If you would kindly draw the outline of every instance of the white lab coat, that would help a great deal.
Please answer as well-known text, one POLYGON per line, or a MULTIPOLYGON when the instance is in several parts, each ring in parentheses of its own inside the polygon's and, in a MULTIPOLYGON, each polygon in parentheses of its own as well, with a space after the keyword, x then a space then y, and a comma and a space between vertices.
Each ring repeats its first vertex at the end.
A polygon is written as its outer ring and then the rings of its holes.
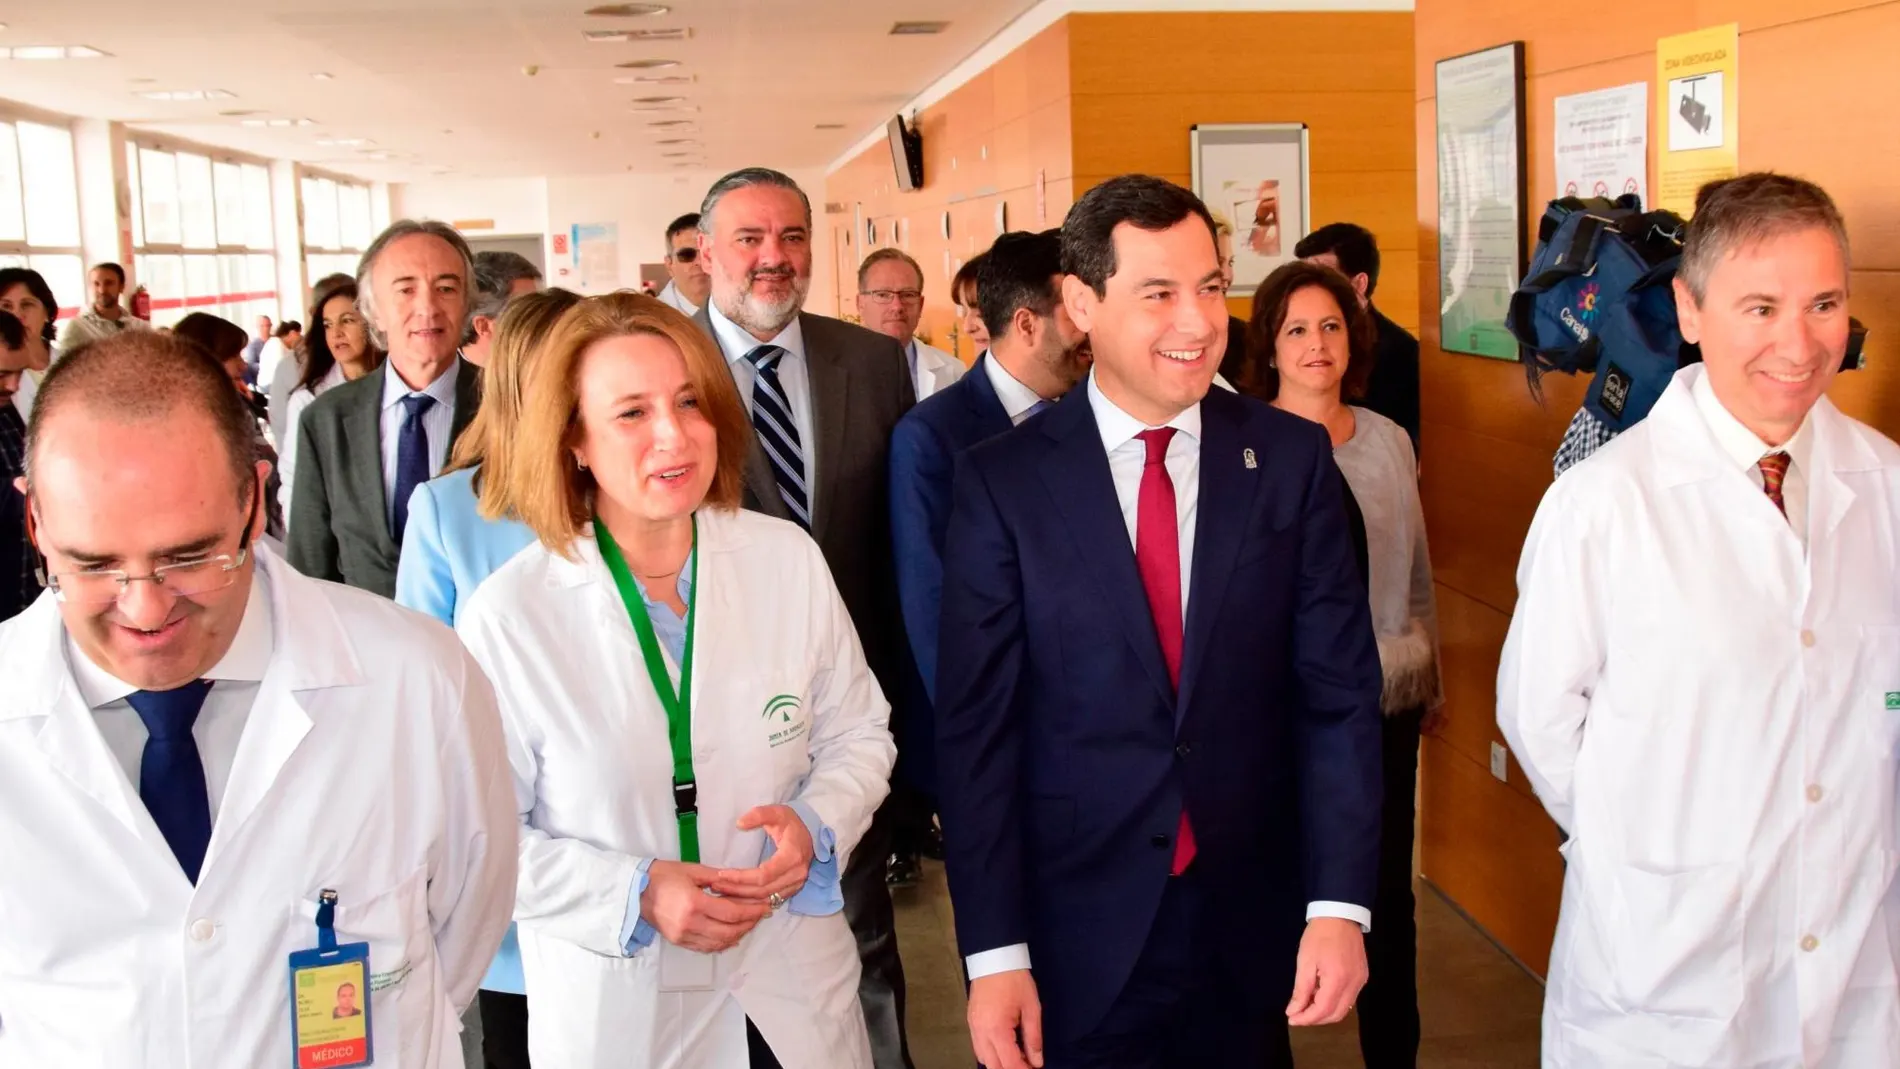
MULTIPOLYGON (((530 1008, 530 1052, 533 1063, 567 1069, 747 1069, 745 1018, 750 1018, 787 1069, 870 1069, 868 1039, 858 1000, 859 964, 855 943, 842 913, 813 918, 780 910, 720 956, 694 954, 660 940, 624 958, 621 939, 640 857, 679 858, 667 724, 623 603, 591 537, 584 537, 570 561, 534 544, 478 588, 457 626, 473 654, 497 685, 522 823, 516 916, 530 1008), (704 991, 661 993, 660 980, 697 974, 704 991)), ((895 755, 885 698, 864 660, 855 631, 815 543, 795 525, 755 513, 700 509, 692 711, 702 862, 713 867, 752 868, 764 857, 765 833, 735 831, 736 819, 754 806, 802 800, 835 834, 841 856, 854 847, 886 793, 895 755)))
POLYGON ((189 883, 85 704, 68 667, 65 632, 51 593, 0 628, 0 965, 0 1066, 9 1069, 247 1069, 291 1063, 288 954, 316 946, 315 905, 324 888, 340 892, 335 926, 339 940, 370 943, 375 1062, 378 1069, 444 1069, 461 1066, 458 1013, 471 999, 508 923, 516 864, 504 749, 491 688, 448 630, 379 597, 300 576, 266 550, 255 555, 270 580, 274 653, 245 725, 197 886, 189 883))
POLYGON ((962 377, 967 371, 964 365, 952 355, 919 340, 915 341, 917 357, 914 381, 916 399, 920 402, 940 390, 952 384, 962 377))
POLYGON ((1701 366, 1681 370, 1647 419, 1559 478, 1542 502, 1522 555, 1518 604, 1502 656, 1497 719, 1540 798, 1572 837, 1544 1013, 1544 1065, 1566 1069, 1872 1069, 1900 1065, 1900 897, 1895 880, 1900 684, 1900 448, 1821 400, 1812 412, 1807 552, 1765 494, 1718 446, 1690 392, 1701 366))

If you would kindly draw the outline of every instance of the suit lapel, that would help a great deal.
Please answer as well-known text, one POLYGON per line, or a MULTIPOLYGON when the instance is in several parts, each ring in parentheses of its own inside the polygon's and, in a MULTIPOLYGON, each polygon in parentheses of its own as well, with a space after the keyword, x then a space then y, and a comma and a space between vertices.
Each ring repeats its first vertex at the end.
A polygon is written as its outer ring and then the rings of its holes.
POLYGON ((1177 721, 1190 702, 1202 662, 1206 659, 1228 585, 1225 581, 1235 564, 1259 485, 1259 469, 1248 469, 1243 461, 1243 409, 1232 397, 1215 388, 1203 402, 1197 514, 1184 643, 1180 701, 1176 708, 1177 721))
MULTIPOLYGON (((744 473, 743 508, 789 521, 792 517, 789 509, 778 492, 776 480, 765 452, 754 433, 750 439, 744 473)), ((706 306, 702 306, 692 318, 695 323, 713 342, 715 349, 720 352, 722 362, 731 374, 731 364, 719 343, 706 306)), ((741 401, 749 406, 749 399, 744 396, 741 387, 741 401)), ((740 388, 735 378, 735 388, 740 388)))
POLYGON ((1175 697, 1153 624, 1153 616, 1139 575, 1103 444, 1084 388, 1078 388, 1044 418, 1043 431, 1057 442, 1054 451, 1043 460, 1040 471, 1052 499, 1070 530, 1079 560, 1101 587, 1109 613, 1119 620, 1133 651, 1158 692, 1173 708, 1175 697))
POLYGON ((344 418, 346 442, 339 444, 353 460, 346 468, 350 497, 375 521, 366 525, 375 531, 378 550, 393 564, 399 552, 388 530, 386 495, 382 462, 381 405, 388 369, 386 363, 371 374, 369 387, 363 390, 344 418))
POLYGON ((985 354, 959 383, 964 384, 968 407, 984 440, 1012 429, 1013 424, 990 380, 986 363, 991 357, 985 354))
POLYGON ((806 448, 807 485, 813 488, 813 537, 822 543, 834 505, 836 481, 827 474, 836 470, 844 448, 845 432, 848 423, 849 371, 843 362, 827 343, 822 322, 816 317, 800 314, 811 397, 812 422, 816 448, 806 448))

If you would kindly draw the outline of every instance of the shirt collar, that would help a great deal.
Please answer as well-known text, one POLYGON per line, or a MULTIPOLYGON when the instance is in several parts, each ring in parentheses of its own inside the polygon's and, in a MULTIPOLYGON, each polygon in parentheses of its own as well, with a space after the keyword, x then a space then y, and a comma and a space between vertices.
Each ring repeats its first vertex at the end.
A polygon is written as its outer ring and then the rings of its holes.
POLYGON ((761 344, 775 345, 785 350, 789 359, 802 361, 806 356, 802 335, 802 316, 796 316, 776 337, 765 343, 759 342, 753 335, 724 316, 713 301, 709 300, 705 308, 714 330, 714 335, 730 365, 738 363, 761 344))
POLYGON ((1034 391, 1024 385, 1007 370, 991 349, 984 353, 984 365, 990 383, 1009 418, 1013 421, 1044 400, 1034 391))
POLYGON ((1763 457, 1773 453, 1786 452, 1795 467, 1808 471, 1814 437, 1811 428, 1813 421, 1811 412, 1805 417, 1794 435, 1782 446, 1770 447, 1726 409, 1710 385, 1707 373, 1704 368, 1691 384, 1691 394, 1704 421, 1724 456, 1733 467, 1745 471, 1755 468, 1763 457))
MULTIPOLYGON (((238 631, 226 653, 202 678, 240 682, 257 682, 262 680, 273 652, 272 626, 268 583, 263 569, 253 566, 251 588, 238 631)), ((91 660, 76 644, 69 633, 66 639, 66 656, 83 701, 92 710, 126 698, 139 689, 111 674, 91 660)))
POLYGON ((385 361, 384 387, 381 407, 385 411, 413 393, 425 394, 433 398, 439 405, 452 408, 455 402, 457 378, 461 369, 461 359, 459 355, 448 368, 425 388, 419 391, 412 390, 397 372, 385 361))
MULTIPOLYGON (((1136 438, 1138 434, 1150 428, 1118 407, 1100 391, 1095 373, 1092 369, 1087 382, 1088 398, 1106 451, 1112 453, 1136 438)), ((1178 413, 1163 425, 1174 428, 1197 442, 1201 435, 1201 418, 1198 402, 1178 413)))

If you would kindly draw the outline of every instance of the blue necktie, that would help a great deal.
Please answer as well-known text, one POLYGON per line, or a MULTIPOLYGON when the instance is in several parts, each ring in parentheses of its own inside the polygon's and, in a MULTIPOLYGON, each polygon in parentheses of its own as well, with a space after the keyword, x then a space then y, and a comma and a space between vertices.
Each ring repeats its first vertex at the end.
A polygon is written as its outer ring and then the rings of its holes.
POLYGON ((1047 399, 1038 399, 1026 412, 1024 417, 1025 421, 1029 418, 1036 416, 1053 405, 1055 403, 1047 399))
POLYGON ((755 430, 771 464, 780 494, 796 522, 809 531, 811 524, 805 465, 799 433, 778 374, 778 364, 788 351, 776 346, 762 345, 749 352, 746 359, 755 366, 752 413, 755 430))
POLYGON ((425 413, 435 404, 435 399, 427 394, 412 393, 401 399, 406 412, 399 433, 391 528, 392 539, 398 546, 402 544, 408 516, 410 498, 417 486, 431 478, 429 438, 423 421, 425 413))
POLYGON ((139 794, 187 877, 196 885, 211 833, 209 798, 204 768, 193 735, 193 727, 211 686, 209 681, 200 680, 170 691, 136 691, 126 698, 150 733, 140 761, 139 794))

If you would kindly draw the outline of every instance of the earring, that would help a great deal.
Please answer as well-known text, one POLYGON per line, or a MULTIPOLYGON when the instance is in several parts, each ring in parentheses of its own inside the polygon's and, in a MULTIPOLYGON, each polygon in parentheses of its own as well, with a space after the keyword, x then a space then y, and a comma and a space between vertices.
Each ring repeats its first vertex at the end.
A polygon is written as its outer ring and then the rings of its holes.
POLYGON ((575 460, 578 469, 582 471, 588 470, 588 466, 584 458, 576 455, 575 460))

